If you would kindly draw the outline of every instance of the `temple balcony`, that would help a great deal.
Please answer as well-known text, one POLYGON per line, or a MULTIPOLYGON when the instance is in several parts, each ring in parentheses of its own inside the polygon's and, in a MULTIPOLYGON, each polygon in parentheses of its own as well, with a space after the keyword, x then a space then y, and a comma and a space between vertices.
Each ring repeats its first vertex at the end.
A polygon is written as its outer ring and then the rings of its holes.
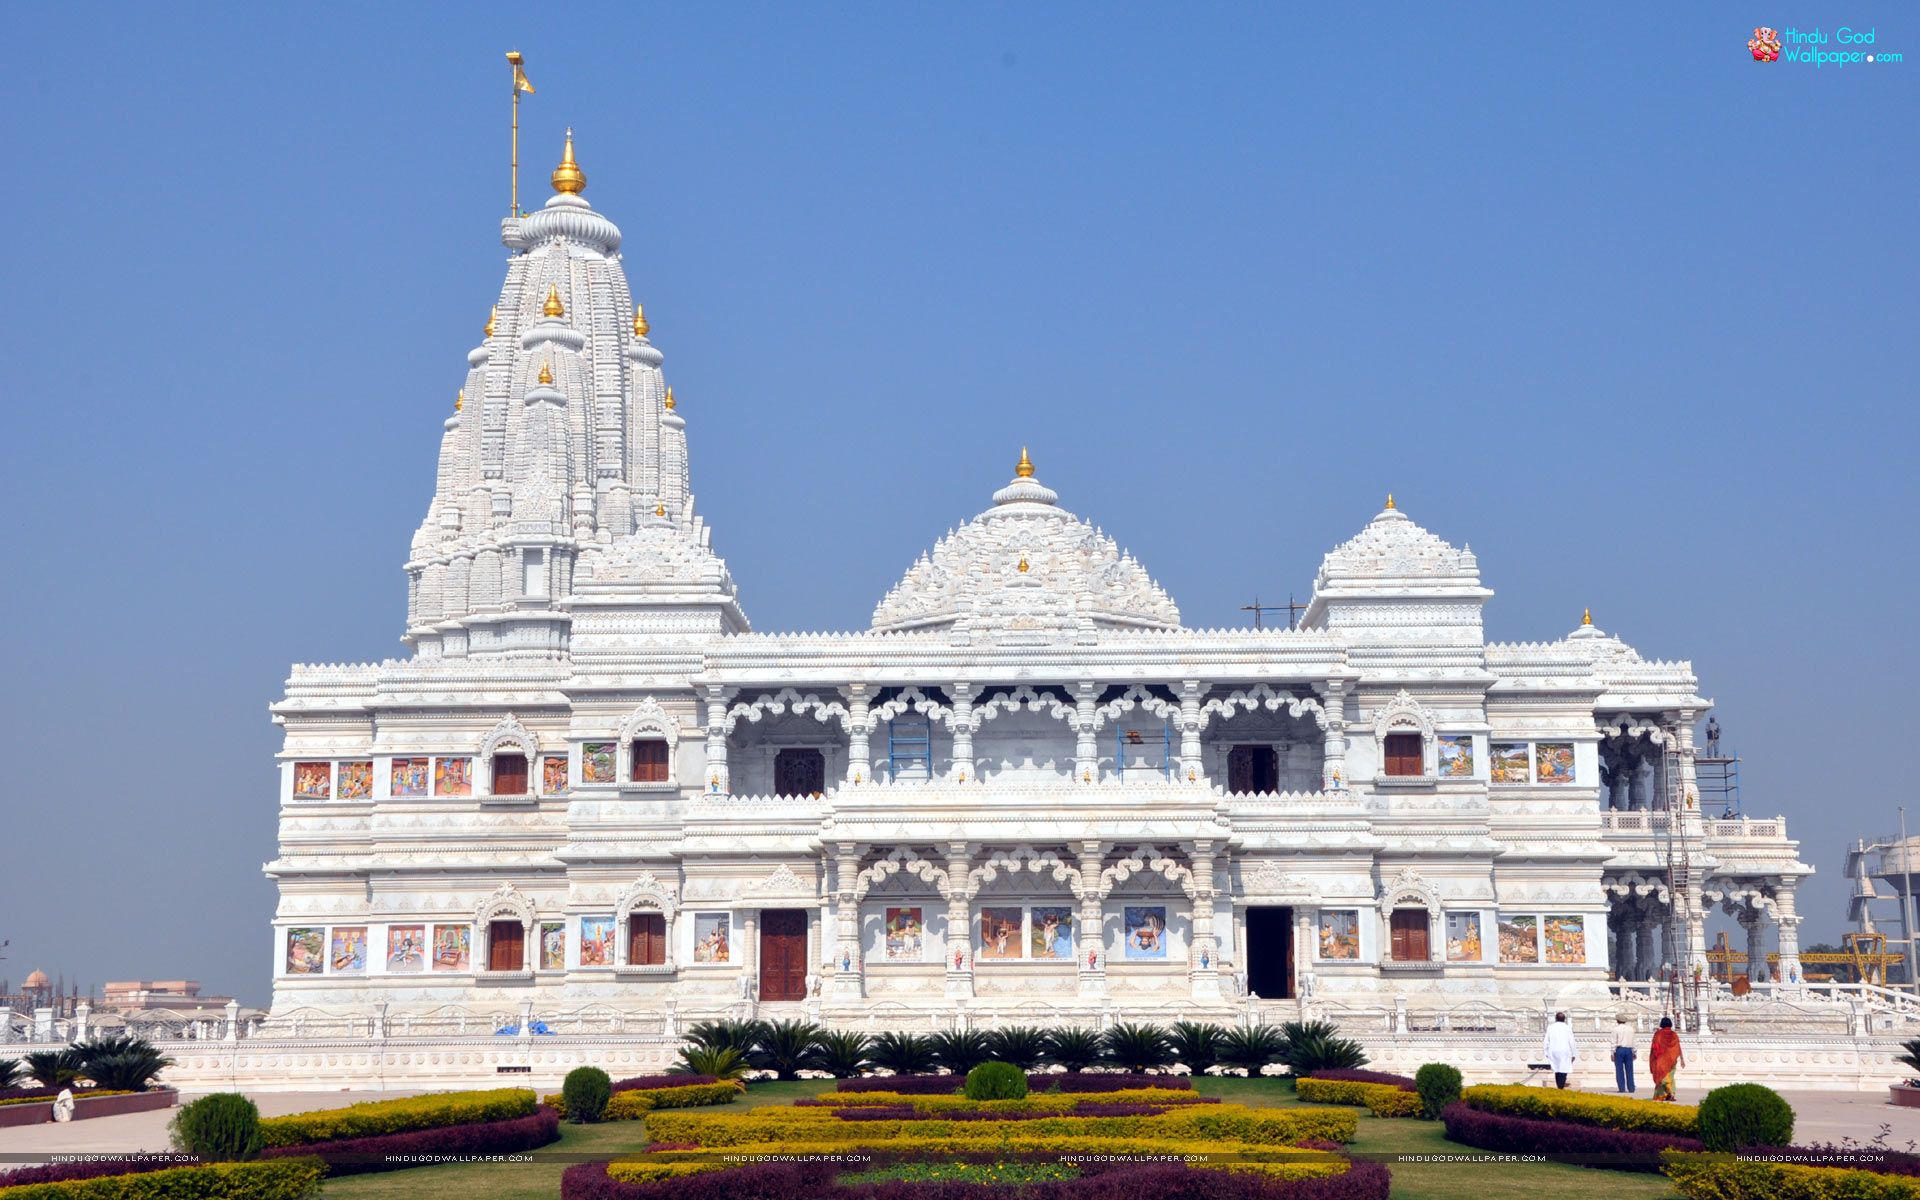
MULTIPOLYGON (((1742 817, 1729 819, 1700 817, 1696 815, 1687 820, 1685 832, 1703 838, 1710 846, 1717 843, 1736 847, 1750 845, 1759 841, 1790 843, 1784 817, 1761 819, 1742 817)), ((1666 837, 1673 815, 1663 810, 1620 811, 1608 810, 1601 813, 1603 833, 1611 839, 1628 840, 1651 837, 1666 837)))

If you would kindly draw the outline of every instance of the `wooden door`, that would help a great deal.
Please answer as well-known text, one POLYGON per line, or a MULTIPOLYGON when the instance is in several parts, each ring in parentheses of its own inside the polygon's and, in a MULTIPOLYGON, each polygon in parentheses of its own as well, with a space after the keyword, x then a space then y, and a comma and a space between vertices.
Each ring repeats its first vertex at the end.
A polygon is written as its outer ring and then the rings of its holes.
POLYGON ((788 1001, 805 999, 807 967, 807 913, 803 910, 762 910, 760 917, 760 998, 764 1001, 788 1001))
POLYGON ((524 927, 518 920, 495 920, 488 925, 488 969, 495 971, 519 971, 525 969, 524 927))
POLYGON ((1422 735, 1415 733, 1388 734, 1385 739, 1384 756, 1384 774, 1393 777, 1418 777, 1424 774, 1422 735))
POLYGON ((781 796, 818 796, 824 794, 825 776, 824 756, 820 751, 808 749, 784 749, 777 752, 775 760, 775 794, 781 796))
POLYGON ((527 757, 523 754, 501 753, 494 756, 492 774, 491 793, 497 796, 522 796, 528 793, 529 770, 527 757))
POLYGON ((1429 913, 1424 909, 1395 909, 1391 915, 1391 956, 1394 961, 1426 961, 1430 959, 1429 933, 1429 913))
POLYGON ((629 919, 627 964, 632 965, 661 965, 665 964, 666 930, 663 914, 656 912, 632 913, 629 919))
POLYGON ((634 782, 665 782, 669 780, 667 742, 656 738, 636 739, 630 744, 630 779, 634 782))
POLYGON ((1228 759, 1229 791, 1240 793, 1271 793, 1278 790, 1278 768, 1277 755, 1273 747, 1261 745, 1236 745, 1230 749, 1228 759))

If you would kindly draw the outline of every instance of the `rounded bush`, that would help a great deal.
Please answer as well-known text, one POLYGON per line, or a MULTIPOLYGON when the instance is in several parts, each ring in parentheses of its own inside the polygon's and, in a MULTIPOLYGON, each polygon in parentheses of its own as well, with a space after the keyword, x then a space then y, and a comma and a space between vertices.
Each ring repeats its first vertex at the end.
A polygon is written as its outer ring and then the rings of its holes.
POLYGON ((265 1143, 257 1105, 240 1093, 215 1093, 200 1098, 182 1107, 173 1118, 170 1129, 174 1148, 208 1161, 241 1161, 257 1158, 265 1143))
POLYGON ((1419 1067, 1415 1077, 1415 1089, 1420 1095, 1424 1117, 1429 1120, 1438 1119, 1445 1106, 1461 1099, 1463 1081, 1461 1071, 1446 1063, 1429 1063, 1419 1067))
POLYGON ((1790 1105, 1774 1090, 1759 1084, 1743 1083, 1713 1089, 1698 1106, 1699 1138, 1709 1151, 1730 1152, 1757 1146, 1785 1146, 1791 1143, 1795 1116, 1790 1105))
POLYGON ((965 1097, 970 1100, 997 1100, 1026 1098, 1029 1090, 1025 1072, 1009 1063, 995 1061, 980 1064, 968 1072, 965 1085, 965 1097))
POLYGON ((562 1100, 568 1119, 575 1123, 594 1123, 602 1119, 612 1094, 611 1080, 605 1071, 597 1067, 583 1066, 570 1071, 563 1082, 562 1100))

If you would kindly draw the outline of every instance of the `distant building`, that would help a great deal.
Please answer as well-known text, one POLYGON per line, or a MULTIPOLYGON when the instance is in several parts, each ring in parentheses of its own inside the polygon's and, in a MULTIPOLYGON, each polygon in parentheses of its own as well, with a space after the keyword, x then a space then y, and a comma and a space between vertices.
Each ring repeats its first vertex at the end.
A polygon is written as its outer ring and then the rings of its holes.
POLYGON ((219 1010, 231 1001, 233 997, 202 995, 197 980, 170 980, 148 981, 110 981, 103 986, 103 997, 96 1011, 114 1012, 219 1010))
POLYGON ((0 1013, 16 1012, 29 1015, 39 1009, 52 1009, 56 1018, 70 1017, 80 1003, 91 1002, 91 991, 85 999, 80 995, 77 982, 69 986, 62 976, 59 980, 51 980, 43 970, 35 969, 27 976, 17 992, 8 980, 0 979, 0 1013))

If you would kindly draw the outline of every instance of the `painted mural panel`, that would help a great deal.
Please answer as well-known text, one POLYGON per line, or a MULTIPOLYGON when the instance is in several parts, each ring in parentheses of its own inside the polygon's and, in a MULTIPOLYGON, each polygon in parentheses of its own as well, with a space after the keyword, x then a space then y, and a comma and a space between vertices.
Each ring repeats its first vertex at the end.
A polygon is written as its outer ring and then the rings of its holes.
POLYGON ((1586 961, 1584 934, 1584 917, 1577 915, 1549 915, 1544 918, 1545 957, 1547 962, 1562 964, 1580 964, 1586 961))
POLYGON ((411 758, 396 758, 390 761, 390 797, 423 797, 428 795, 430 762, 426 757, 411 758))
POLYGON ((1546 784, 1572 784, 1575 780, 1574 746, 1570 743, 1540 743, 1535 746, 1537 781, 1546 784))
POLYGON ((884 960, 914 962, 923 961, 925 953, 925 927, 923 909, 918 906, 886 907, 884 914, 884 960))
POLYGON ((368 931, 366 926, 336 927, 332 928, 329 955, 329 968, 331 972, 353 974, 364 973, 367 966, 367 953, 368 931))
POLYGON ((1466 913, 1451 913, 1446 914, 1447 957, 1450 961, 1471 962, 1482 961, 1483 951, 1480 914, 1476 912, 1466 913))
POLYGON ((1498 920, 1498 931, 1501 963, 1535 963, 1539 961, 1538 933, 1538 919, 1533 916, 1512 916, 1498 920))
POLYGON ((324 930, 320 928, 305 927, 288 929, 285 969, 287 974, 293 975, 322 974, 324 970, 324 930))
POLYGON ((541 792, 546 795, 556 795, 565 793, 568 789, 568 758, 563 755, 546 755, 542 759, 541 792))
POLYGON ((1073 961, 1074 955, 1073 911, 1067 906, 1036 906, 1029 910, 1029 933, 1031 957, 1038 960, 1073 961))
POLYGON ((1530 783, 1530 764, 1527 743, 1491 743, 1490 748, 1490 760, 1491 764, 1490 781, 1494 783, 1530 783))
POLYGON ((585 783, 616 783, 616 744, 611 742, 593 742, 582 744, 583 757, 582 778, 585 783))
POLYGON ((331 764, 327 762, 309 762, 294 763, 293 795, 295 799, 328 800, 331 796, 331 764))
POLYGON ((390 973, 410 973, 424 970, 426 959, 426 930, 424 925, 389 925, 387 933, 387 963, 386 970, 390 973))
POLYGON ((612 966, 614 962, 614 918, 610 916, 598 917, 583 917, 580 921, 580 966, 585 967, 612 966))
POLYGON ((461 797, 472 795, 473 759, 469 757, 435 758, 434 781, 434 795, 439 796, 461 797))
POLYGON ((1123 911, 1123 927, 1124 933, 1123 952, 1124 958, 1148 960, 1167 958, 1168 929, 1166 907, 1156 906, 1124 906, 1123 911))
POLYGON ((471 965, 471 926, 464 924, 451 925, 434 925, 433 937, 432 969, 436 971, 448 971, 461 972, 469 970, 471 965))
POLYGON ((564 970, 566 965, 565 927, 563 922, 541 922, 539 927, 540 945, 540 970, 564 970))
POLYGON ((1022 930, 1022 910, 1017 907, 983 907, 980 912, 980 946, 976 958, 981 959, 1018 959, 1023 957, 1022 930))
POLYGON ((727 912, 703 912, 694 914, 694 943, 693 961, 697 963, 726 963, 731 961, 731 914, 727 912))
POLYGON ((1333 910, 1323 909, 1320 913, 1318 939, 1320 960, 1357 960, 1359 956, 1359 914, 1357 910, 1333 910))
POLYGON ((345 800, 369 799, 373 793, 373 762, 369 760, 342 762, 339 766, 338 790, 340 799, 345 800))
POLYGON ((1475 770, 1472 735, 1442 735, 1437 740, 1437 753, 1438 775, 1443 778, 1472 778, 1475 770))

